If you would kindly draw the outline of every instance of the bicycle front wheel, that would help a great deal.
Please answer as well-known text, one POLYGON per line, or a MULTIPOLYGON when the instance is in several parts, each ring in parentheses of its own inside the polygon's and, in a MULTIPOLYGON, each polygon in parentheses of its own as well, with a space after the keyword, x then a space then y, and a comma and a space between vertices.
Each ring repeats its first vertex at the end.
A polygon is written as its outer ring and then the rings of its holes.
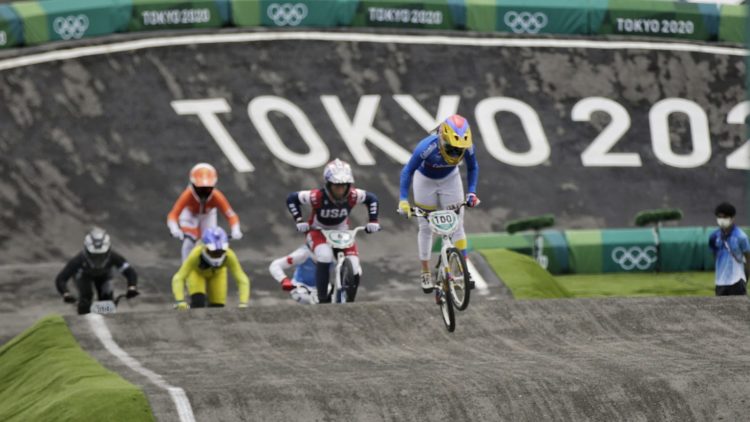
POLYGON ((446 327, 449 332, 454 332, 456 323, 453 304, 448 291, 449 290, 447 281, 443 281, 435 289, 436 298, 440 307, 443 320, 446 327))
POLYGON ((468 270, 462 253, 456 248, 450 248, 447 252, 447 256, 449 272, 448 278, 450 297, 456 309, 463 311, 468 307, 470 299, 470 294, 468 270))
POLYGON ((356 294, 357 288, 353 266, 350 260, 345 259, 340 271, 341 289, 341 298, 340 302, 343 303, 354 302, 356 294))

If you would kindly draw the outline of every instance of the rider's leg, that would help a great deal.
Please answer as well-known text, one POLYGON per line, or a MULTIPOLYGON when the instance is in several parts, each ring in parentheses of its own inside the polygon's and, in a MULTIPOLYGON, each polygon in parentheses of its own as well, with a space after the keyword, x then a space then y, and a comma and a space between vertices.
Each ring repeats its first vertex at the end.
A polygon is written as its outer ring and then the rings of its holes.
POLYGON ((208 307, 224 307, 226 302, 227 294, 227 271, 226 267, 223 267, 216 271, 212 277, 207 280, 207 285, 208 307))
MULTIPOLYGON (((418 245, 418 251, 421 268, 420 280, 424 292, 430 293, 433 284, 430 269, 430 262, 431 250, 433 245, 432 232, 426 219, 421 217, 419 220, 418 245)), ((413 182, 413 188, 415 204, 418 207, 427 210, 437 210, 438 200, 437 196, 439 179, 430 179, 419 172, 415 172, 413 182)))
POLYGON ((328 294, 328 287, 330 278, 330 265, 333 261, 333 251, 330 245, 327 244, 324 235, 318 230, 313 230, 308 233, 308 242, 312 247, 316 262, 316 289, 318 293, 319 303, 330 303, 330 297, 328 294))
POLYGON ((362 268, 361 268, 357 245, 356 244, 346 250, 345 253, 347 258, 351 263, 354 274, 353 279, 351 285, 347 286, 347 300, 350 302, 354 302, 360 281, 362 272, 362 268))
POLYGON ((181 252, 182 263, 184 262, 194 247, 196 242, 200 237, 200 230, 199 226, 200 222, 197 216, 192 213, 189 209, 185 208, 181 213, 179 217, 179 224, 184 236, 181 252))
POLYGON ((112 279, 109 279, 101 281, 96 281, 94 284, 96 288, 98 300, 113 300, 114 296, 113 291, 113 284, 112 279))
POLYGON ((187 278, 188 290, 191 300, 190 307, 195 308, 206 307, 206 279, 197 272, 193 270, 187 278))
POLYGON ((89 314, 93 296, 93 287, 92 289, 93 280, 89 278, 79 276, 74 279, 79 293, 79 297, 77 305, 77 311, 79 315, 85 314, 89 314))

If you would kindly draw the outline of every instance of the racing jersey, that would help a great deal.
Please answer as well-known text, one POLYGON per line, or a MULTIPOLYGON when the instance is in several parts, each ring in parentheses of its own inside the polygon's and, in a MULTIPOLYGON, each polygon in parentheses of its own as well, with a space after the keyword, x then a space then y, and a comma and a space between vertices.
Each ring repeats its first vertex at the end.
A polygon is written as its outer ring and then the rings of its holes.
POLYGON ((218 267, 213 267, 203 258, 202 253, 204 245, 200 244, 193 249, 176 274, 172 277, 172 288, 175 300, 179 302, 184 300, 184 289, 185 281, 193 271, 205 279, 209 279, 223 271, 225 275, 228 268, 236 282, 238 287, 240 303, 248 303, 250 292, 250 280, 239 264, 239 260, 234 252, 231 248, 227 249, 225 261, 218 267))
POLYGON ((168 215, 167 222, 177 223, 181 212, 186 208, 194 215, 204 214, 215 208, 220 210, 228 221, 232 228, 235 224, 239 224, 239 218, 233 210, 224 194, 215 187, 210 195, 205 201, 201 201, 193 192, 189 185, 182 193, 177 200, 168 215))
POLYGON ((105 281, 111 278, 115 270, 123 274, 127 281, 128 286, 137 286, 137 275, 135 271, 123 257, 114 251, 111 251, 108 259, 104 266, 100 268, 96 268, 90 265, 83 251, 82 251, 69 261, 57 276, 55 282, 57 290, 60 294, 64 294, 67 290, 66 284, 71 277, 88 279, 92 281, 105 281))
MULTIPOLYGON (((428 178, 435 179, 441 179, 449 175, 457 166, 447 163, 440 152, 438 135, 434 133, 420 141, 412 156, 402 170, 400 178, 400 199, 405 201, 408 197, 411 184, 414 172, 418 171, 428 178)), ((474 145, 465 152, 462 161, 466 161, 468 193, 475 193, 477 184, 479 166, 477 160, 474 145)))
POLYGON ((721 229, 717 229, 709 236, 709 246, 716 258, 715 280, 716 286, 726 286, 734 284, 741 280, 747 281, 745 275, 745 253, 750 252, 750 241, 745 233, 735 225, 726 237, 721 229))
POLYGON ((377 222, 378 216, 378 200, 375 194, 359 189, 355 189, 352 185, 344 201, 332 201, 323 189, 317 189, 294 192, 287 197, 287 206, 295 221, 302 221, 303 217, 300 208, 302 204, 309 204, 313 210, 308 222, 311 227, 317 229, 321 228, 326 229, 341 228, 348 225, 348 218, 353 207, 358 204, 366 203, 368 211, 369 222, 377 222))

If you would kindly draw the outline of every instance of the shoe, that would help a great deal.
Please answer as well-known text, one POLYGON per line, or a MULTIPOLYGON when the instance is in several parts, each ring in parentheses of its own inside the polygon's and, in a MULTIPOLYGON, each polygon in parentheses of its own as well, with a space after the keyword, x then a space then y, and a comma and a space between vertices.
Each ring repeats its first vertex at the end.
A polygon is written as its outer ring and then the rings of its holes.
POLYGON ((420 278, 421 284, 423 292, 426 294, 432 293, 434 289, 434 285, 431 273, 429 272, 422 272, 420 278))

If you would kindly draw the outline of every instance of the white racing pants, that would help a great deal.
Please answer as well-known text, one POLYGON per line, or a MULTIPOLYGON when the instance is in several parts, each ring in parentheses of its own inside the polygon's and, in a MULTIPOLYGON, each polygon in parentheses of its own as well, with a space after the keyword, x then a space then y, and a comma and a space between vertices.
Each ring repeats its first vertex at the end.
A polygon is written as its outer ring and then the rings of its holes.
MULTIPOLYGON (((413 190, 415 205, 426 210, 444 209, 461 204, 464 200, 463 184, 457 166, 452 172, 442 179, 432 179, 425 176, 419 171, 414 172, 413 185, 413 190)), ((418 240, 419 260, 426 261, 430 259, 433 244, 432 233, 426 218, 419 218, 419 225, 418 240)), ((459 226, 451 239, 458 249, 465 250, 467 245, 463 224, 463 216, 464 212, 463 207, 459 213, 459 226)))
POLYGON ((208 212, 201 214, 194 214, 186 207, 181 213, 178 220, 180 227, 185 234, 181 252, 183 262, 186 259, 194 247, 196 243, 200 238, 204 230, 217 226, 217 212, 216 208, 212 208, 208 212))

